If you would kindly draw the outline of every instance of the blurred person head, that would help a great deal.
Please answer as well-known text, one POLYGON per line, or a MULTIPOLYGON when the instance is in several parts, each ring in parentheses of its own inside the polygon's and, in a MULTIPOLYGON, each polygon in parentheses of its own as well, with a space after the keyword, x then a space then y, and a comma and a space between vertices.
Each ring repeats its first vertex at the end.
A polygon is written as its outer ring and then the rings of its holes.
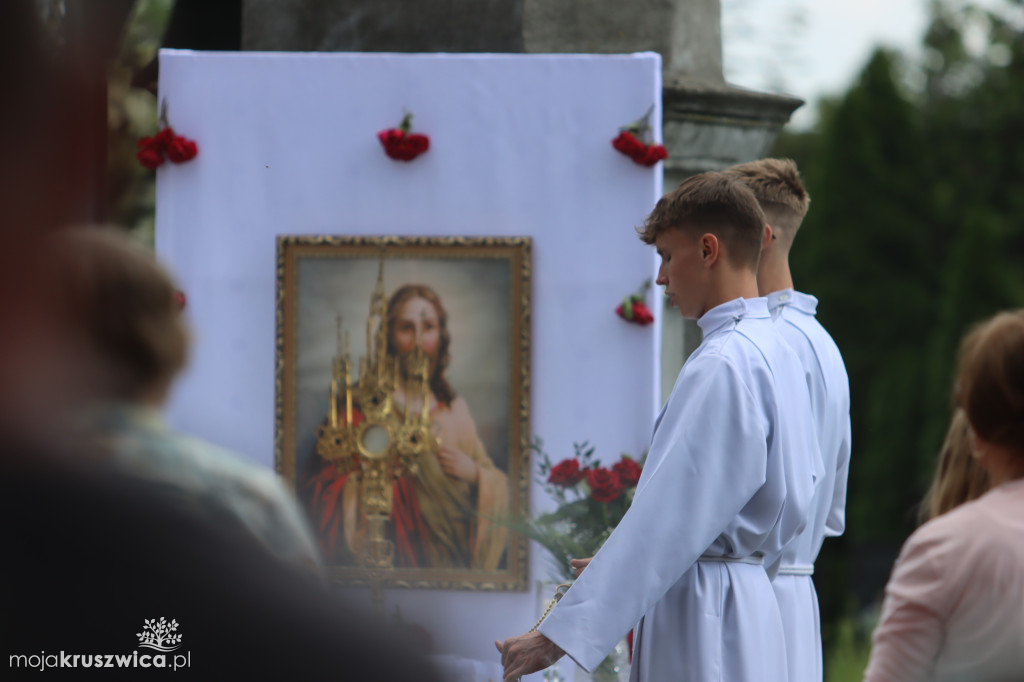
POLYGON ((966 415, 962 409, 955 409, 948 430, 938 456, 938 460, 932 483, 920 506, 919 519, 922 523, 941 515, 964 503, 980 497, 990 488, 988 472, 979 466, 973 454, 970 437, 970 429, 966 415))
POLYGON ((447 325, 447 313, 437 293, 430 287, 420 284, 406 284, 395 291, 389 300, 387 310, 388 340, 387 351, 392 357, 404 358, 417 345, 421 346, 430 363, 429 385, 436 399, 444 405, 450 405, 456 394, 443 375, 450 361, 449 347, 450 337, 447 325))
POLYGON ((989 472, 993 485, 1024 476, 1024 310, 1000 313, 976 326, 965 337, 960 348, 956 397, 969 422, 973 452, 979 465, 989 472))
POLYGON ((189 341, 187 329, 182 317, 175 284, 150 251, 119 228, 98 226, 73 226, 54 231, 46 241, 48 260, 59 308, 66 323, 67 340, 78 350, 78 358, 89 375, 87 398, 160 404, 164 401, 171 383, 185 365, 189 341))

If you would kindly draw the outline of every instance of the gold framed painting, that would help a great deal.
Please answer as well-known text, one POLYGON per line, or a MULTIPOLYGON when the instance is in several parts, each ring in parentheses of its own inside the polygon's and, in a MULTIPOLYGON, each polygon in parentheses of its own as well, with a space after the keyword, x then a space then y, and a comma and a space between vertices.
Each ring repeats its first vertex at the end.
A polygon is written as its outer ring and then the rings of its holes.
POLYGON ((276 388, 275 450, 277 470, 292 486, 310 521, 334 581, 353 586, 379 581, 388 586, 442 589, 525 590, 527 585, 527 541, 509 530, 505 520, 528 512, 531 253, 530 238, 280 236, 277 247, 276 388))

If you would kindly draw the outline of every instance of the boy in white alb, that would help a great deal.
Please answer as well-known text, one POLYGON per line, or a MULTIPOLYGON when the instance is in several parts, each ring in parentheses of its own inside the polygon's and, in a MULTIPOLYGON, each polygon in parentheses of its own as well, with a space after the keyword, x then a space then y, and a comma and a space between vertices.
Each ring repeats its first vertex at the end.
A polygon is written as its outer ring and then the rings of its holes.
POLYGON ((656 245, 662 261, 657 281, 686 317, 697 318, 706 338, 686 362, 655 425, 651 446, 632 506, 612 535, 537 631, 498 642, 507 680, 548 667, 566 652, 586 670, 592 670, 634 625, 636 629, 631 680, 658 682, 669 680, 726 680, 736 682, 785 679, 787 669, 782 622, 763 557, 777 553, 803 529, 821 470, 803 371, 795 354, 779 337, 763 298, 757 298, 756 273, 759 254, 771 234, 755 198, 741 182, 720 173, 708 173, 690 178, 659 202, 641 230, 641 239, 656 245))
POLYGON ((732 167, 727 172, 743 181, 757 197, 776 238, 768 241, 761 257, 757 279, 760 293, 767 296, 769 309, 780 333, 801 359, 806 374, 825 475, 813 505, 807 528, 781 552, 779 574, 773 582, 786 633, 789 680, 793 682, 820 682, 823 678, 819 606, 812 578, 814 563, 825 537, 842 535, 845 525, 845 504, 851 445, 849 384, 846 369, 836 343, 815 318, 817 299, 794 290, 788 259, 792 243, 809 205, 809 197, 801 182, 795 163, 790 160, 765 159, 732 167))

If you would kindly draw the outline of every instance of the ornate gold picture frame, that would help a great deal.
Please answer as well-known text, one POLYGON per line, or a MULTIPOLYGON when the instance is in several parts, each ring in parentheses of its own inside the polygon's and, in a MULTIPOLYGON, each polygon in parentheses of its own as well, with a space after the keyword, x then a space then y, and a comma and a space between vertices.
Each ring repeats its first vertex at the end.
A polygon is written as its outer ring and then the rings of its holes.
POLYGON ((376 581, 392 587, 519 591, 527 588, 527 541, 509 530, 504 519, 528 512, 531 253, 531 238, 280 236, 277 247, 276 388, 275 449, 277 470, 293 487, 319 540, 333 580, 346 585, 365 585, 376 581))

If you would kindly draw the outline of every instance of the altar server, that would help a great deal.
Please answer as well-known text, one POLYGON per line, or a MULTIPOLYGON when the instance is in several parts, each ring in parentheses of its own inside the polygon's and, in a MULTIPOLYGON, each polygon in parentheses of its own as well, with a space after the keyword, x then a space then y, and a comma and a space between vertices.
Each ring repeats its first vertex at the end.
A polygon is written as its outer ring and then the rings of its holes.
POLYGON ((810 201, 794 162, 787 159, 764 159, 732 167, 727 173, 738 177, 754 192, 776 237, 767 241, 761 255, 757 278, 759 292, 767 297, 769 309, 780 333, 800 358, 806 375, 824 468, 824 479, 818 489, 805 531, 783 550, 778 575, 773 583, 785 627, 790 681, 820 682, 823 677, 819 606, 812 578, 814 564, 825 537, 842 535, 845 525, 845 505, 851 443, 849 382, 843 359, 833 339, 816 318, 817 299, 794 289, 789 263, 789 253, 810 201))
POLYGON ((772 234, 753 194, 740 181, 718 172, 691 177, 658 202, 642 229, 641 239, 656 246, 662 260, 657 281, 686 318, 697 318, 705 339, 684 365, 671 394, 656 421, 648 457, 630 510, 589 565, 536 632, 497 642, 508 680, 547 667, 565 653, 589 671, 635 626, 635 643, 631 681, 697 680, 785 680, 787 672, 783 625, 763 557, 777 553, 803 530, 821 468, 804 374, 797 356, 780 338, 763 298, 758 298, 756 272, 761 249, 772 234))

